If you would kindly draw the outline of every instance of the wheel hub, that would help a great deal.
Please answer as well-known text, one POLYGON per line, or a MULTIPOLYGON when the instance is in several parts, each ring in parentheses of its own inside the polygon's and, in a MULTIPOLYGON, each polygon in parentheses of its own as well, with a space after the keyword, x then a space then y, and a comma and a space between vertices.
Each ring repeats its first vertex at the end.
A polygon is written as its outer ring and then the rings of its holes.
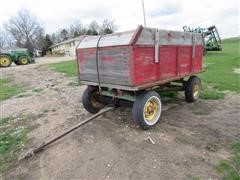
POLYGON ((199 84, 195 84, 193 88, 193 94, 194 98, 197 98, 199 96, 200 88, 199 84))
POLYGON ((10 60, 9 59, 5 57, 1 57, 0 60, 1 65, 6 66, 8 66, 10 64, 10 60))
POLYGON ((158 105, 157 101, 154 99, 149 100, 146 104, 144 114, 144 118, 148 121, 150 122, 154 120, 154 119, 157 114, 159 108, 158 105))
POLYGON ((27 64, 28 60, 26 58, 22 58, 21 61, 22 64, 27 64))

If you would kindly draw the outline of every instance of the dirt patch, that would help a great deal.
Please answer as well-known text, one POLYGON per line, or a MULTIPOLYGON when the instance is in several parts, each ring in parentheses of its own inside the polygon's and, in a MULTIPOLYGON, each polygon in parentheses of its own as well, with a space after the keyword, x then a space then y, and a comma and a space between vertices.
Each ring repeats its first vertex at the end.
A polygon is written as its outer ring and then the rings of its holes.
MULTIPOLYGON (((131 108, 121 107, 98 118, 94 121, 84 126, 68 136, 57 142, 43 152, 28 160, 16 163, 3 177, 10 179, 160 179, 190 179, 195 176, 204 179, 218 179, 219 177, 214 167, 215 163, 229 157, 230 145, 240 138, 239 125, 240 96, 237 94, 228 94, 224 100, 208 101, 201 100, 192 104, 185 103, 181 95, 163 103, 164 109, 160 122, 151 131, 144 131, 131 119, 131 108), (150 136, 154 144, 149 140, 150 136)), ((81 95, 86 86, 68 86, 70 82, 75 81, 73 77, 68 77, 63 74, 51 71, 45 66, 31 65, 22 67, 18 66, 4 69, 3 76, 12 78, 19 83, 24 84, 27 88, 26 92, 29 96, 14 97, 1 103, 2 113, 1 115, 5 117, 22 113, 33 114, 43 114, 30 122, 38 125, 28 134, 30 141, 26 148, 34 146, 46 139, 90 116, 83 108, 81 102, 81 95), (42 89, 36 92, 32 89, 42 89)))

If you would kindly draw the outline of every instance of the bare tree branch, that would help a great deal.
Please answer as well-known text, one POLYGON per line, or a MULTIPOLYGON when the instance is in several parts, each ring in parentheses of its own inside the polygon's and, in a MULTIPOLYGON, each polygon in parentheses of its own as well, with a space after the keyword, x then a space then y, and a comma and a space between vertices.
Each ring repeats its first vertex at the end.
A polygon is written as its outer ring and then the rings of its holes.
POLYGON ((36 20, 35 18, 31 16, 28 10, 23 9, 18 12, 17 16, 11 18, 7 24, 5 24, 5 28, 8 32, 12 34, 12 35, 16 41, 16 45, 20 47, 24 47, 29 49, 29 50, 33 52, 35 48, 36 49, 41 49, 42 47, 41 38, 44 38, 44 30, 36 20))

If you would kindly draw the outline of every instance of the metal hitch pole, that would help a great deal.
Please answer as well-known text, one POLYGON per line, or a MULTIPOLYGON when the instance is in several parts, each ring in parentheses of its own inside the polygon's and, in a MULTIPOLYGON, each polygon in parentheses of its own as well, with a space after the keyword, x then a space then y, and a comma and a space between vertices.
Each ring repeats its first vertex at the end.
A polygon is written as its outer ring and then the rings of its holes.
POLYGON ((114 107, 106 107, 99 112, 90 117, 70 128, 64 132, 60 133, 60 134, 50 139, 45 142, 44 142, 38 146, 34 148, 29 150, 26 154, 19 158, 19 160, 28 158, 34 155, 42 150, 49 145, 53 143, 63 137, 72 132, 83 125, 93 120, 99 116, 105 113, 114 109, 114 107))

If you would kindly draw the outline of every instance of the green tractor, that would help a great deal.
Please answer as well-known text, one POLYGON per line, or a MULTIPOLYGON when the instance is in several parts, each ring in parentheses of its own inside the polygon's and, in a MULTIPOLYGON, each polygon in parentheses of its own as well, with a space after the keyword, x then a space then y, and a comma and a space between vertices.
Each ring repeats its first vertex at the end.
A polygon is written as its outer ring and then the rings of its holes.
POLYGON ((194 29, 195 28, 186 27, 188 26, 183 26, 183 30, 189 32, 193 32, 202 34, 204 48, 205 52, 210 51, 220 51, 222 50, 221 43, 221 39, 218 31, 216 27, 217 26, 211 26, 207 28, 203 28, 199 27, 194 29))
POLYGON ((35 61, 33 57, 30 52, 26 49, 13 49, 15 50, 10 50, 2 52, 0 52, 0 67, 7 67, 11 66, 12 62, 13 62, 17 65, 26 65, 32 63, 36 62, 35 61))

